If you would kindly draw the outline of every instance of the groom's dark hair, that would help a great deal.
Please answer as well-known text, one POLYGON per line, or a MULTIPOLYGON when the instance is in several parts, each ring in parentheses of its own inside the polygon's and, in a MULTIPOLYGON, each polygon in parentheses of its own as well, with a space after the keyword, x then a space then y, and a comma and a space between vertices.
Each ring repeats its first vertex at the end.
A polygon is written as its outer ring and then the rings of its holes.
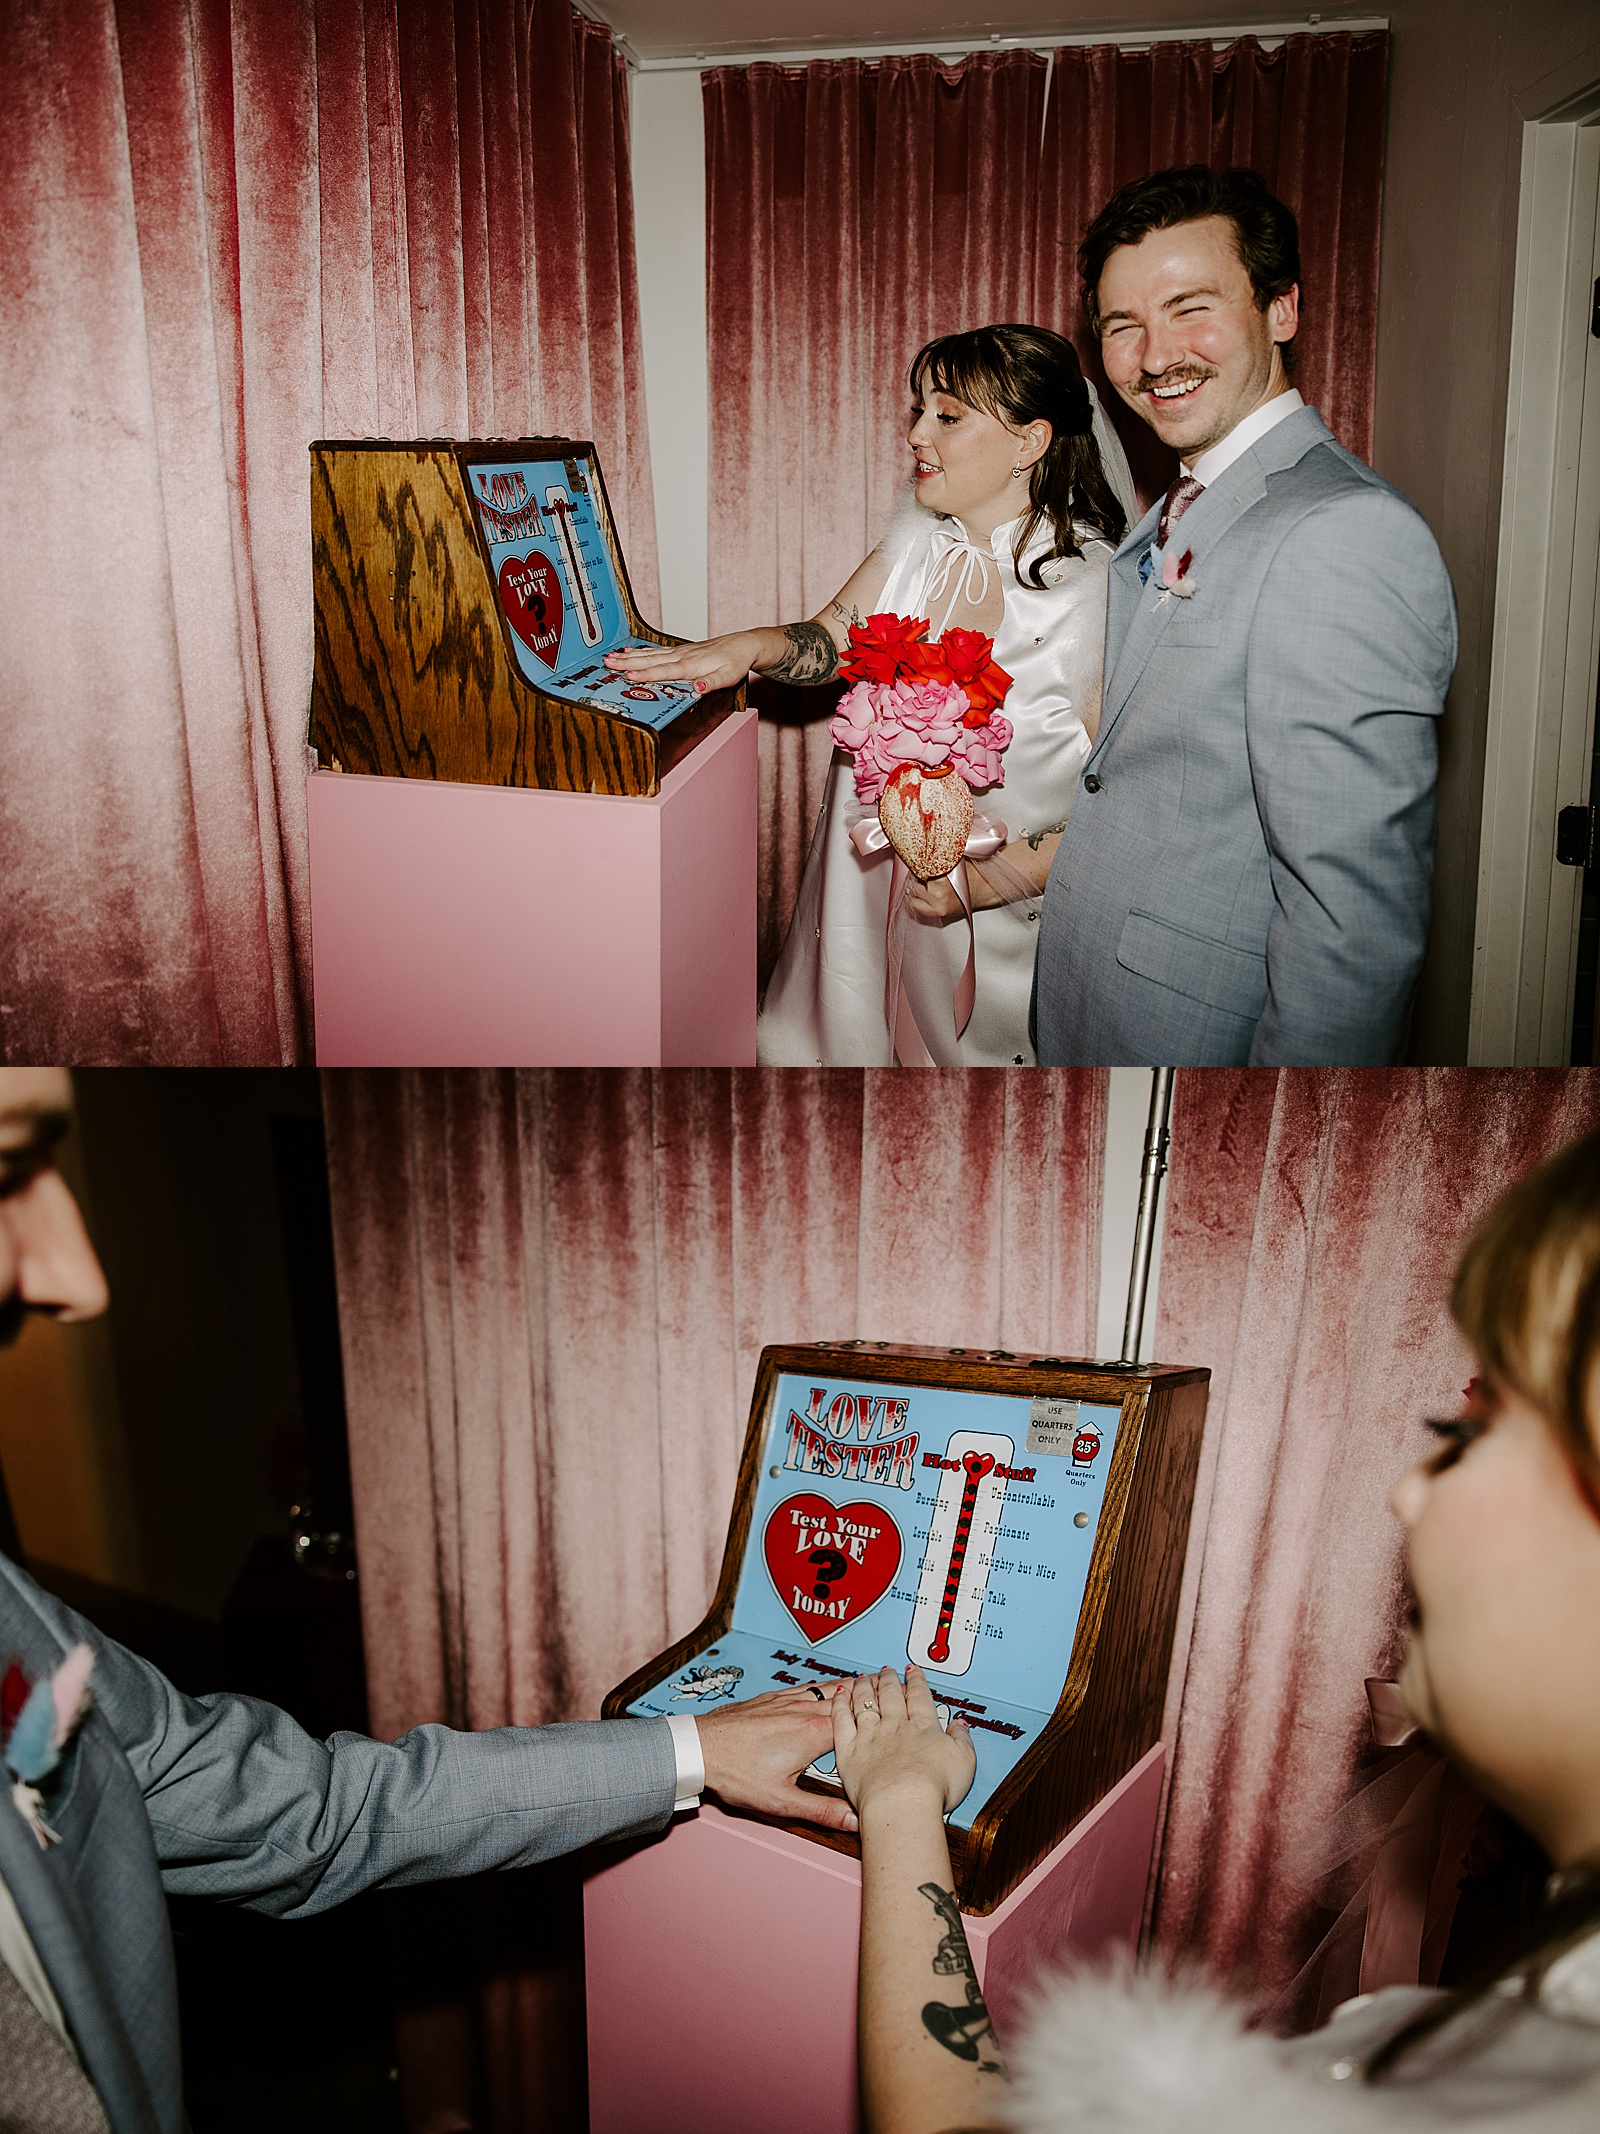
MULTIPOLYGON (((1099 332, 1098 285, 1111 252, 1138 243, 1152 232, 1211 217, 1224 217, 1233 223, 1240 258, 1250 278, 1258 308, 1264 311, 1274 297, 1285 294, 1301 280, 1297 218, 1253 169, 1237 168, 1219 172, 1201 164, 1163 170, 1131 181, 1118 188, 1086 230, 1077 255, 1085 309, 1093 330, 1099 332)), ((1291 342, 1281 347, 1286 367, 1293 368, 1295 350, 1291 342)))

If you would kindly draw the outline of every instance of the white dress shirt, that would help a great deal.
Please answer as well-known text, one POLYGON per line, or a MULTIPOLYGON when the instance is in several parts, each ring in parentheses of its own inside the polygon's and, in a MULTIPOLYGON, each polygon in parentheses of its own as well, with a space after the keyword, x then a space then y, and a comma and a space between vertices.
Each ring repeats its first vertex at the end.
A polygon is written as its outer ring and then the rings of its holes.
POLYGON ((696 1807, 706 1782, 704 1759, 696 1721, 692 1715, 674 1714, 666 1718, 672 1736, 676 1765, 674 1811, 696 1807))
POLYGON ((1185 473, 1207 486, 1272 428, 1305 404, 1298 390, 1291 387, 1259 406, 1216 445, 1199 454, 1192 464, 1183 461, 1185 473))

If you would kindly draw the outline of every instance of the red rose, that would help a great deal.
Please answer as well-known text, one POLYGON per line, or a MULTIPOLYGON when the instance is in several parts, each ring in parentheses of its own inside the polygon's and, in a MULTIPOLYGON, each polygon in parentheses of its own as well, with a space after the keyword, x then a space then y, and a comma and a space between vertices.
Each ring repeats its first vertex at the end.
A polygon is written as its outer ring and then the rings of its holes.
POLYGON ((952 627, 944 632, 940 645, 951 665, 952 672, 961 684, 980 671, 990 660, 993 649, 993 639, 978 631, 952 627))
POLYGON ((869 615, 864 626, 852 626, 849 632, 849 647, 840 663, 840 674, 849 682, 893 683, 902 672, 917 671, 916 656, 928 628, 927 621, 890 614, 869 615))
POLYGON ((0 1731, 8 1736, 13 1725, 27 1701, 31 1685, 14 1659, 8 1666, 0 1683, 0 1731))
POLYGON ((955 680, 941 643, 917 643, 909 648, 909 671, 918 678, 949 685, 955 680))
POLYGON ((969 707, 964 723, 975 728, 986 724, 991 711, 1002 703, 1012 684, 1012 677, 992 660, 993 640, 980 632, 960 629, 946 630, 940 641, 940 648, 947 664, 950 678, 967 695, 969 707))

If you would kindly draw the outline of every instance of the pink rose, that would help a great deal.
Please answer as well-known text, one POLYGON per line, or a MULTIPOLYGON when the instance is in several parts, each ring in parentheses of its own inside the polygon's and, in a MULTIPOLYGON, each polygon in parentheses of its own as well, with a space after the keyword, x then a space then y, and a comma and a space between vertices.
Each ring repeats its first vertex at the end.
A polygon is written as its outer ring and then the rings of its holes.
POLYGON ((1002 754, 1012 739, 1012 725, 998 712, 991 711, 985 724, 974 727, 965 726, 949 753, 957 771, 972 790, 980 790, 1003 782, 1002 754))
POLYGON ((854 755, 856 791, 863 804, 875 807, 889 776, 904 763, 916 763, 932 770, 951 760, 964 739, 968 747, 994 728, 966 729, 963 723, 968 707, 964 693, 951 684, 920 678, 886 683, 860 682, 844 696, 829 728, 837 746, 854 755))

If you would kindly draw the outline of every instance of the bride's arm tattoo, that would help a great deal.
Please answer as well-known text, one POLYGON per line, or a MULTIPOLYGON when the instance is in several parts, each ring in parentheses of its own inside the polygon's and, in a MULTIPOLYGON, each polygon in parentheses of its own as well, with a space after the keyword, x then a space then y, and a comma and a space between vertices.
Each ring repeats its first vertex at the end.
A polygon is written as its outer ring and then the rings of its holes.
POLYGON ((1030 848, 1037 853, 1044 838, 1063 832, 1068 825, 1064 822, 1023 834, 1030 848))
POLYGON ((838 649, 829 631, 820 623, 805 621, 784 626, 786 649, 778 662, 760 670, 773 679, 797 685, 816 685, 832 681, 838 674, 838 649))
POLYGON ((829 602, 830 611, 835 614, 846 627, 861 627, 864 623, 859 609, 853 603, 848 611, 837 598, 829 602))
POLYGON ((976 2064, 978 2073, 1004 2073, 997 2042, 970 1957, 955 1895, 934 1883, 919 1885, 919 1893, 929 1900, 947 1930, 937 1947, 931 1968, 937 1976, 959 1978, 965 1982, 965 2002, 953 2005, 933 2000, 922 2008, 922 2021, 932 2036, 954 2056, 976 2064))

